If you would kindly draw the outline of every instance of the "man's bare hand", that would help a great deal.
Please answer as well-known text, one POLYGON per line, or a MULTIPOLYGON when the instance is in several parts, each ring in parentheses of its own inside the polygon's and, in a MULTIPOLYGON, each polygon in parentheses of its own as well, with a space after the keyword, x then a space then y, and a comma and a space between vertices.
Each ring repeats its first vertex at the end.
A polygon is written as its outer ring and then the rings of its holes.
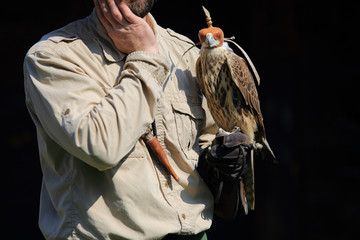
POLYGON ((158 53, 158 48, 155 36, 153 31, 147 22, 143 19, 133 14, 124 1, 120 0, 94 0, 96 11, 99 18, 106 30, 109 36, 113 41, 117 49, 122 52, 128 54, 137 51, 146 51, 158 53))

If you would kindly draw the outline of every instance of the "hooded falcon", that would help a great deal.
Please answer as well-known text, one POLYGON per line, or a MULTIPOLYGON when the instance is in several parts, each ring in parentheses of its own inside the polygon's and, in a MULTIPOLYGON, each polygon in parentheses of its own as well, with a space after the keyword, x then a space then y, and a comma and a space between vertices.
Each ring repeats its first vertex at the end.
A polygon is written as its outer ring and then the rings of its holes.
MULTIPOLYGON (((243 133, 249 137, 250 143, 258 147, 263 156, 267 154, 275 161, 275 157, 266 139, 263 118, 260 109, 260 104, 256 88, 254 79, 244 59, 234 53, 224 42, 224 32, 219 28, 212 26, 211 18, 209 13, 203 6, 207 19, 208 28, 200 29, 199 38, 202 46, 200 51, 200 55, 196 64, 198 83, 207 101, 211 113, 217 125, 225 131, 229 132, 239 128, 243 133)), ((249 169, 242 179, 244 187, 241 191, 245 191, 246 201, 252 211, 255 205, 254 173, 253 152, 252 149, 249 169)))

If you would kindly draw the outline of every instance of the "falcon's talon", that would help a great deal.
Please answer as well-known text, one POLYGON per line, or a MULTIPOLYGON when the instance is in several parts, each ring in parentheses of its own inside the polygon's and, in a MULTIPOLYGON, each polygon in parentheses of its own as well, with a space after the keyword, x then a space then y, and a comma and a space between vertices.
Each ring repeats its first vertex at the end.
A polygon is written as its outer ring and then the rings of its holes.
POLYGON ((230 133, 230 132, 223 130, 225 129, 219 128, 218 133, 217 131, 217 135, 229 135, 230 133))
POLYGON ((259 143, 253 142, 253 144, 252 144, 254 149, 257 150, 261 150, 263 147, 263 145, 259 143))
POLYGON ((231 133, 239 132, 242 133, 242 132, 240 128, 240 127, 235 126, 233 130, 232 129, 231 133))

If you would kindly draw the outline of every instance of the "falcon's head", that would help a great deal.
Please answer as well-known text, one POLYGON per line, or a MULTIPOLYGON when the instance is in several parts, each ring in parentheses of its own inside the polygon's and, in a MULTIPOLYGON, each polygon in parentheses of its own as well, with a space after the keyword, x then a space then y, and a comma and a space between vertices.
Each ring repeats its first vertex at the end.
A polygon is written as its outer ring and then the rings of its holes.
POLYGON ((224 35, 223 31, 219 28, 215 27, 212 26, 212 22, 210 14, 208 10, 204 7, 203 7, 206 17, 208 28, 203 28, 205 29, 200 30, 198 36, 200 41, 203 48, 215 48, 220 47, 223 45, 224 41, 224 35))
POLYGON ((198 35, 203 48, 215 48, 220 47, 223 45, 224 39, 224 35, 223 31, 219 28, 215 27, 211 27, 209 28, 201 29, 198 35))

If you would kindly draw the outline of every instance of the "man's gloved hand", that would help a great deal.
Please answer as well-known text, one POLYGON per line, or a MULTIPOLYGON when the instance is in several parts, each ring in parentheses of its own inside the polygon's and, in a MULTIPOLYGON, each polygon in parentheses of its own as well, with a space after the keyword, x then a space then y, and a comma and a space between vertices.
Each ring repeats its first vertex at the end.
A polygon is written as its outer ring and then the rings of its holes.
POLYGON ((205 150, 201 155, 199 159, 199 164, 197 170, 212 192, 215 200, 215 213, 218 217, 229 220, 235 217, 238 211, 240 200, 240 182, 241 178, 246 172, 248 168, 248 153, 252 148, 252 147, 247 136, 238 130, 231 133, 220 131, 216 136, 212 143, 211 147, 205 150))
POLYGON ((247 161, 246 163, 247 150, 251 148, 251 145, 247 144, 249 141, 248 137, 244 134, 238 131, 229 134, 224 132, 218 133, 212 143, 211 148, 206 157, 207 162, 218 170, 221 177, 225 178, 231 181, 237 180, 244 174, 247 169, 247 161))

